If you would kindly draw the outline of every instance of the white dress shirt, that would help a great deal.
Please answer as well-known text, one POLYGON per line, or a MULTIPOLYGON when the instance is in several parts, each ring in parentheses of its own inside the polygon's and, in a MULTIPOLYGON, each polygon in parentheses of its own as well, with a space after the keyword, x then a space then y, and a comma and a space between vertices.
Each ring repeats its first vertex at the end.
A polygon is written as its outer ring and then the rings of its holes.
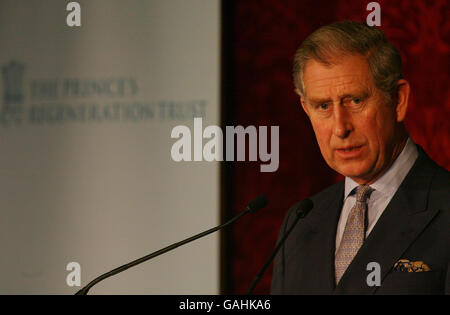
MULTIPOLYGON (((401 153, 394 162, 383 175, 370 185, 374 190, 371 194, 368 201, 367 220, 368 224, 367 226, 366 237, 369 235, 379 218, 382 214, 396 192, 402 182, 412 167, 418 156, 417 147, 410 137, 409 137, 401 153)), ((355 188, 360 185, 350 178, 346 176, 345 183, 344 202, 337 228, 336 241, 336 253, 342 239, 347 219, 352 208, 356 202, 355 188)))

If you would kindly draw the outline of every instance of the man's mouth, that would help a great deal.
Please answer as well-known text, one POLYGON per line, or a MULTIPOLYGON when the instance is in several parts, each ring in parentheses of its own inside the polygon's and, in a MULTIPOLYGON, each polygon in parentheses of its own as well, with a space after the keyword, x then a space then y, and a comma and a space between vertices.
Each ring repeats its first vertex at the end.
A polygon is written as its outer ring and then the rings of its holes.
POLYGON ((348 152, 358 148, 362 146, 351 146, 353 147, 343 148, 339 149, 342 150, 346 152, 348 152))
POLYGON ((361 151, 362 151, 363 145, 353 145, 351 146, 347 146, 336 149, 336 150, 341 157, 346 158, 354 158, 360 155, 361 151))

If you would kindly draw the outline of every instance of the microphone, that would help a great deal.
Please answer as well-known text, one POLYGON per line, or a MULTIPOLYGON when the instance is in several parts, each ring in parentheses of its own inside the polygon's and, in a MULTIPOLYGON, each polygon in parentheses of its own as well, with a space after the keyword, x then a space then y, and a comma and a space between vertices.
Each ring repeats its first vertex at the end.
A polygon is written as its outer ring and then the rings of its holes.
POLYGON ((274 258, 297 223, 300 219, 305 217, 313 207, 313 203, 310 199, 306 199, 297 204, 299 205, 292 210, 295 211, 296 217, 294 221, 287 232, 285 232, 283 236, 280 240, 276 247, 269 258, 263 266, 260 271, 255 277, 246 294, 249 295, 253 292, 253 290, 270 264, 274 258))
POLYGON ((243 216, 249 213, 254 213, 268 204, 268 200, 264 195, 260 195, 250 202, 245 209, 245 210, 225 223, 198 234, 179 242, 175 243, 157 251, 143 257, 135 260, 129 263, 116 268, 108 272, 101 275, 90 282, 84 287, 78 291, 75 295, 87 295, 88 291, 96 284, 101 281, 107 278, 117 274, 139 264, 165 253, 185 244, 207 235, 212 233, 229 225, 239 219, 243 216))

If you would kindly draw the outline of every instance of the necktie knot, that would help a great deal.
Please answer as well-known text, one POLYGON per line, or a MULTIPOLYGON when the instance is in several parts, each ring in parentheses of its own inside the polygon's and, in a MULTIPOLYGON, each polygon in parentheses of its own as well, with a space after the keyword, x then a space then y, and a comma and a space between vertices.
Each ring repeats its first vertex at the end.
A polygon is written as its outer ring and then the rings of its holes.
POLYGON ((374 189, 371 187, 367 185, 361 185, 357 187, 356 196, 357 203, 358 202, 365 203, 370 196, 371 193, 374 189))

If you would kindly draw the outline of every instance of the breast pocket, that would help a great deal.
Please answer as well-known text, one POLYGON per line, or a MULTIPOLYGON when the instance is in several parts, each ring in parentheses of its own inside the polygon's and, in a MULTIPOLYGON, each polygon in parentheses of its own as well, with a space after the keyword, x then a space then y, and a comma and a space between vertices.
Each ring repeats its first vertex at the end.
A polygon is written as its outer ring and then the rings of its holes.
POLYGON ((445 286, 445 278, 442 272, 438 271, 429 271, 425 272, 392 272, 387 275, 378 291, 379 294, 444 294, 445 286))

